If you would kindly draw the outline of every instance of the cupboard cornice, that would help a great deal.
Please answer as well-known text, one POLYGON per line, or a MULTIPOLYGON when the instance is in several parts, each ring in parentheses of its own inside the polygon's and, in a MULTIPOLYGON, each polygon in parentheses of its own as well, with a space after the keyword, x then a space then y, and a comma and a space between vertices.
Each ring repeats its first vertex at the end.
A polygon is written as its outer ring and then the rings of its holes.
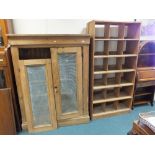
POLYGON ((48 35, 50 34, 42 35, 41 34, 35 35, 30 34, 24 35, 18 35, 8 34, 9 43, 11 46, 15 46, 30 45, 39 45, 39 46, 43 45, 47 45, 51 46, 56 45, 73 45, 71 46, 78 45, 88 45, 90 42, 90 36, 88 35, 79 35, 81 34, 75 35, 58 35, 60 34, 54 35, 48 35))

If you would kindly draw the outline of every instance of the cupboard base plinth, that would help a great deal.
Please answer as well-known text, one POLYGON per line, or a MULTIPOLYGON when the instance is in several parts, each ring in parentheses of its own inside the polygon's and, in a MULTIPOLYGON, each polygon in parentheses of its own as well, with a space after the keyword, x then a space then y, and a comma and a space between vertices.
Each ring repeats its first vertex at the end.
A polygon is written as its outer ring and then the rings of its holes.
POLYGON ((118 115, 127 113, 131 112, 131 109, 129 108, 125 108, 127 109, 118 110, 111 112, 106 112, 95 114, 93 114, 93 120, 98 119, 109 117, 115 116, 118 115))
MULTIPOLYGON (((59 120, 58 123, 58 127, 60 127, 72 125, 84 124, 89 122, 90 120, 89 116, 82 116, 80 117, 67 119, 59 120)), ((22 123, 22 128, 23 130, 27 130, 28 129, 27 122, 23 122, 25 123, 22 123)))
POLYGON ((75 125, 81 124, 88 123, 90 120, 89 116, 82 116, 78 117, 69 119, 62 119, 58 121, 58 126, 63 127, 61 126, 75 125))

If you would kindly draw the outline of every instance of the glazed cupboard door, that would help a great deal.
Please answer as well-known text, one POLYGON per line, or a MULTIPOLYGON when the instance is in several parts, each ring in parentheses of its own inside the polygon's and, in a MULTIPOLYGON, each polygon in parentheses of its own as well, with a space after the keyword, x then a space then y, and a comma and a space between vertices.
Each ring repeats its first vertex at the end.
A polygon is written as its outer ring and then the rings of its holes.
POLYGON ((83 111, 82 104, 82 54, 81 47, 66 47, 64 48, 51 48, 52 62, 52 69, 54 84, 54 89, 56 102, 57 116, 58 121, 64 119, 74 118, 82 115, 82 109, 83 111))
POLYGON ((26 116, 28 124, 28 130, 31 132, 36 131, 51 130, 57 128, 56 116, 55 109, 54 96, 53 91, 53 87, 51 71, 51 60, 49 59, 36 59, 34 60, 21 60, 20 63, 20 74, 22 81, 22 89, 24 104, 26 112, 26 116))

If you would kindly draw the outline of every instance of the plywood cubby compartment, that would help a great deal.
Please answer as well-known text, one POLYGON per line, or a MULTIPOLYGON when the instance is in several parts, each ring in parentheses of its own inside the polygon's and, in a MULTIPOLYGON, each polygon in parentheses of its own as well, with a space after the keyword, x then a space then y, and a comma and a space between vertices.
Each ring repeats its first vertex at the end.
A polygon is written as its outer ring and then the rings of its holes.
POLYGON ((96 32, 95 37, 106 38, 132 38, 134 39, 139 38, 140 34, 140 28, 139 30, 140 23, 128 22, 116 22, 100 21, 94 21, 95 25, 95 28, 96 32))
MULTIPOLYGON (((118 111, 120 103, 124 100, 128 100, 128 104, 123 108, 119 112, 125 112, 130 110, 132 103, 136 69, 137 61, 137 57, 139 50, 140 23, 134 22, 119 22, 97 21, 92 21, 88 23, 87 28, 88 32, 91 36, 92 40, 91 52, 90 57, 91 55, 90 67, 91 65, 90 74, 90 115, 92 119, 100 117, 115 115, 118 111), (104 114, 103 107, 109 106, 114 104, 114 108, 111 112, 110 110, 104 114), (101 111, 94 115, 94 106, 99 107, 96 109, 102 108, 98 111, 101 111)), ((108 109, 105 108, 105 112, 108 109)))
POLYGON ((113 57, 109 58, 105 58, 98 60, 95 59, 94 62, 94 70, 95 72, 110 71, 114 71, 114 73, 116 69, 116 71, 121 70, 126 70, 136 68, 136 57, 128 57, 120 58, 113 57))
POLYGON ((96 58, 116 57, 132 57, 136 56, 137 52, 138 54, 138 49, 139 41, 137 40, 124 40, 126 39, 122 40, 116 39, 115 40, 111 39, 107 40, 103 39, 95 39, 95 43, 96 45, 95 47, 94 58, 98 59, 96 58))
POLYGON ((131 99, 127 99, 123 100, 119 100, 117 103, 117 108, 116 106, 116 102, 107 102, 100 104, 93 105, 93 118, 95 119, 104 117, 108 117, 110 115, 118 114, 126 112, 128 112, 131 110, 127 107, 129 107, 131 103, 131 99))
POLYGON ((133 86, 126 86, 122 87, 116 88, 111 88, 96 90, 94 92, 94 99, 93 104, 97 104, 107 102, 121 100, 125 99, 132 98, 132 92, 131 94, 132 90, 131 91, 132 87, 133 86))
POLYGON ((95 90, 109 88, 115 88, 125 86, 130 86, 134 85, 134 81, 133 77, 135 76, 135 72, 126 72, 128 73, 124 72, 126 73, 113 73, 109 74, 97 75, 94 76, 94 85, 93 89, 95 90))

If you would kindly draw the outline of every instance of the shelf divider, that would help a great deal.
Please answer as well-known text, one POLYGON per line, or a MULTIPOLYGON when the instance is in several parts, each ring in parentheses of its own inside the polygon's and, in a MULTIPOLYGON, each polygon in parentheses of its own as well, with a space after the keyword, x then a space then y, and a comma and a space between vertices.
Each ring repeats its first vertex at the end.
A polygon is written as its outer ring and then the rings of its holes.
POLYGON ((118 38, 124 38, 125 32, 125 23, 124 25, 123 23, 119 25, 118 34, 118 38))
POLYGON ((109 24, 105 24, 104 36, 105 38, 109 38, 110 36, 110 25, 109 24))

